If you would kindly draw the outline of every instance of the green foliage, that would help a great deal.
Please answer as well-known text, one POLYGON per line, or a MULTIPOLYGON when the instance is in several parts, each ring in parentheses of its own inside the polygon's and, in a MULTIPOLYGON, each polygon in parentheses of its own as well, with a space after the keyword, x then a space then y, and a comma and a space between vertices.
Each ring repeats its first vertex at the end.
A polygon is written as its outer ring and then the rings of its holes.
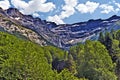
MULTIPOLYGON (((104 35, 104 39, 105 41, 98 40, 101 42, 101 43, 105 45, 109 53, 109 54, 111 57, 114 63, 115 62, 117 64, 116 67, 116 74, 118 75, 118 79, 120 79, 120 55, 119 57, 120 53, 120 30, 116 31, 112 30, 111 31, 109 34, 107 31, 107 35, 104 35)), ((100 37, 99 36, 99 38, 100 38, 100 37)), ((101 39, 102 39, 102 38, 101 37, 101 39)))
POLYGON ((5 78, 5 79, 9 80, 24 79, 22 80, 26 79, 29 80, 27 79, 37 80, 41 79, 46 80, 50 79, 52 80, 52 77, 54 73, 53 72, 51 69, 51 68, 47 61, 46 57, 44 57, 44 50, 39 46, 28 41, 24 41, 16 38, 16 37, 0 32, 0 53, 1 63, 0 67, 2 67, 1 69, 0 76, 5 78))
POLYGON ((64 70, 62 72, 58 73, 57 72, 52 70, 52 66, 51 65, 53 60, 56 58, 60 60, 63 60, 65 57, 66 54, 66 58, 68 53, 67 52, 64 56, 64 51, 61 50, 55 47, 50 46, 42 47, 38 45, 31 42, 19 39, 18 38, 13 36, 6 33, 0 32, 0 80, 64 80, 62 79, 66 80, 70 79, 71 80, 78 80, 73 74, 68 71, 64 70))
POLYGON ((75 74, 73 75, 77 74, 76 65, 76 64, 71 54, 70 55, 69 53, 68 58, 66 65, 67 64, 66 66, 72 74, 75 74))
POLYGON ((51 46, 45 46, 44 48, 45 52, 46 50, 50 52, 49 53, 53 56, 52 57, 53 60, 57 59, 60 60, 64 60, 65 58, 64 53, 66 52, 58 48, 51 46))
POLYGON ((116 39, 120 41, 120 31, 119 29, 116 33, 116 39))
POLYGON ((104 43, 105 39, 103 33, 101 31, 98 39, 101 43, 104 43))
POLYGON ((58 74, 58 78, 55 80, 59 80, 57 79, 62 80, 88 80, 84 78, 78 79, 78 78, 73 76, 72 73, 71 74, 68 70, 64 69, 63 71, 62 69, 62 72, 58 74))
POLYGON ((76 59, 77 65, 78 76, 80 77, 84 77, 89 79, 90 80, 117 80, 117 78, 114 72, 115 65, 112 62, 111 58, 108 53, 104 45, 103 45, 99 42, 95 41, 95 42, 90 41, 86 41, 86 43, 85 44, 81 44, 73 48, 71 48, 72 54, 74 56, 73 52, 76 51, 75 56, 76 54, 78 55, 76 59), (104 76, 102 75, 105 74, 104 76), (75 50, 73 51, 72 50, 75 50))
POLYGON ((22 40, 12 35, 2 32, 0 32, 0 80, 88 80, 86 79, 93 80, 117 80, 117 78, 115 74, 116 71, 119 80, 120 78, 120 41, 119 36, 120 38, 120 31, 116 31, 116 33, 114 30, 109 33, 107 31, 104 36, 101 32, 100 34, 99 41, 89 41, 89 40, 82 44, 79 44, 70 48, 69 52, 65 51, 62 50, 52 46, 46 46, 42 47, 38 45, 26 40, 22 40), (59 67, 64 66, 61 64, 65 64, 65 66, 61 72, 57 72, 57 70, 52 70, 54 64, 55 66, 56 64, 60 65, 55 67, 59 67), (55 61, 55 64, 52 63, 55 61))

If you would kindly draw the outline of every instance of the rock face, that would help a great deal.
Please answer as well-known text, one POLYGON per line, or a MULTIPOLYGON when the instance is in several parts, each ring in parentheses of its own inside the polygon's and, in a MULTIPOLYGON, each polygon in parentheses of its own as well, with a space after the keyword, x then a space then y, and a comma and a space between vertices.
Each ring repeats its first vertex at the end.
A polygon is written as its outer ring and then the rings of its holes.
POLYGON ((5 13, 3 14, 0 13, 0 31, 5 31, 12 34, 16 35, 18 37, 25 39, 29 39, 29 40, 34 42, 42 46, 48 45, 47 44, 47 42, 39 35, 35 32, 30 29, 28 29, 24 27, 19 24, 16 23, 16 19, 15 21, 14 18, 10 17, 6 14, 5 13))
MULTIPOLYGON (((82 22, 73 24, 67 24, 57 25, 53 22, 48 22, 44 20, 42 20, 39 18, 34 18, 30 15, 24 15, 17 10, 18 9, 12 8, 8 8, 10 9, 3 11, 4 10, 0 9, 0 14, 5 16, 6 17, 11 21, 16 24, 20 26, 23 26, 23 28, 30 30, 39 37, 41 37, 47 41, 48 42, 58 47, 65 49, 69 49, 69 47, 76 44, 80 42, 83 42, 88 39, 97 39, 99 32, 104 31, 111 31, 109 30, 113 29, 115 30, 120 29, 120 17, 115 15, 111 17, 108 19, 103 19, 105 20, 100 19, 94 20, 90 20, 86 22, 82 22)), ((34 41, 39 42, 36 38, 34 41)), ((34 39, 34 37, 31 38, 34 39)), ((0 25, 1 26, 2 22, 0 25)), ((29 33, 28 34, 30 37, 29 33)), ((4 26, 5 28, 5 25, 4 26)))

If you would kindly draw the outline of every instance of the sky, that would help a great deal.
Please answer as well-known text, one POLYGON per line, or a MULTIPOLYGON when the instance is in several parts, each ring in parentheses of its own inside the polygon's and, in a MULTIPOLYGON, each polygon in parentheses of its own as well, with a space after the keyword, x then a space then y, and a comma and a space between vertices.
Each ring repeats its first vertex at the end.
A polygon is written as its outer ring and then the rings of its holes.
POLYGON ((116 15, 120 16, 120 0, 0 0, 0 7, 4 8, 2 9, 7 9, 11 7, 16 8, 22 12, 24 14, 29 15, 33 15, 35 17, 39 17, 43 20, 52 21, 50 22, 55 22, 57 24, 70 24, 74 23, 88 21, 86 20, 93 19, 106 19, 112 16, 112 15, 116 15))

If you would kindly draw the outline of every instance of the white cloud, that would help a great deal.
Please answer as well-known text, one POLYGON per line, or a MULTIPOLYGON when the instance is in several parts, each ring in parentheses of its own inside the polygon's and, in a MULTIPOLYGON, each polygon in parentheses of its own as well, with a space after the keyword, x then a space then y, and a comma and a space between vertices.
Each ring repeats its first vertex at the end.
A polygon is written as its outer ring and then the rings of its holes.
POLYGON ((58 24, 64 24, 64 23, 63 19, 67 18, 74 14, 75 12, 75 8, 78 2, 77 0, 64 0, 65 4, 66 5, 62 6, 62 10, 59 15, 49 16, 47 20, 50 21, 54 22, 58 24), (55 20, 55 18, 56 18, 56 19, 55 20))
POLYGON ((119 9, 120 7, 120 3, 114 2, 118 7, 119 9))
POLYGON ((56 23, 57 24, 64 24, 63 20, 57 15, 53 16, 49 16, 48 18, 48 21, 51 21, 56 23))
POLYGON ((26 1, 20 0, 15 1, 17 0, 11 0, 12 5, 16 8, 21 9, 25 9, 23 8, 28 7, 28 3, 24 2, 26 1))
POLYGON ((29 6, 24 9, 24 13, 26 13, 30 14, 36 12, 48 12, 54 9, 55 7, 56 6, 52 3, 51 2, 47 3, 43 2, 46 0, 43 1, 39 0, 33 0, 29 2, 29 6), (33 8, 33 6, 34 6, 34 7, 33 8))
POLYGON ((17 8, 21 10, 21 12, 23 12, 25 14, 32 14, 38 12, 48 12, 54 9, 55 7, 55 5, 51 2, 47 2, 46 4, 46 0, 32 0, 28 2, 28 3, 22 0, 11 0, 12 5, 17 8))
POLYGON ((64 6, 63 9, 64 11, 61 12, 60 17, 62 19, 68 18, 69 17, 75 13, 75 9, 72 7, 68 6, 64 6))
POLYGON ((101 9, 104 9, 100 12, 103 13, 107 14, 111 12, 115 12, 114 7, 108 4, 103 4, 99 6, 101 9))
POLYGON ((120 3, 116 2, 116 0, 113 0, 113 2, 117 7, 115 10, 115 11, 117 14, 120 10, 120 3))
POLYGON ((69 17, 75 13, 75 9, 74 9, 77 4, 77 0, 64 0, 65 2, 65 4, 62 8, 63 11, 61 12, 60 17, 62 19, 68 18, 69 17))
POLYGON ((33 16, 35 17, 39 17, 41 16, 37 13, 33 13, 33 16))
POLYGON ((120 8, 116 8, 115 11, 117 14, 120 10, 120 8))
POLYGON ((84 4, 77 4, 79 5, 75 8, 81 13, 92 13, 99 7, 99 3, 95 2, 92 2, 88 1, 84 4))
POLYGON ((64 0, 66 5, 68 6, 75 7, 77 5, 78 1, 76 0, 64 0))
POLYGON ((0 7, 2 7, 4 9, 8 9, 10 6, 10 4, 8 0, 2 0, 4 1, 0 1, 0 7))

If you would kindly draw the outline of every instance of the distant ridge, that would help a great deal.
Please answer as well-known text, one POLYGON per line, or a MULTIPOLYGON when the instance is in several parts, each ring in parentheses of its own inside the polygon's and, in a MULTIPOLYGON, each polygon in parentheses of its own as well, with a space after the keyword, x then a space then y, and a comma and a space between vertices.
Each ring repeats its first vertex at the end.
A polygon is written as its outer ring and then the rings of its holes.
POLYGON ((103 31, 107 31, 105 30, 110 31, 112 29, 116 30, 120 29, 120 24, 117 23, 120 23, 120 16, 114 15, 111 17, 107 19, 98 19, 94 20, 92 19, 85 22, 80 22, 72 24, 62 24, 58 25, 53 22, 49 22, 45 20, 41 20, 41 19, 37 17, 38 18, 35 18, 30 15, 25 15, 20 12, 15 8, 10 8, 6 10, 2 10, 2 8, 0 8, 0 14, 3 15, 8 18, 13 22, 19 25, 24 27, 25 28, 30 29, 40 36, 45 40, 51 44, 52 44, 56 46, 64 49, 69 49, 71 45, 72 46, 78 43, 86 41, 88 39, 96 40, 99 35, 100 32, 103 31))

